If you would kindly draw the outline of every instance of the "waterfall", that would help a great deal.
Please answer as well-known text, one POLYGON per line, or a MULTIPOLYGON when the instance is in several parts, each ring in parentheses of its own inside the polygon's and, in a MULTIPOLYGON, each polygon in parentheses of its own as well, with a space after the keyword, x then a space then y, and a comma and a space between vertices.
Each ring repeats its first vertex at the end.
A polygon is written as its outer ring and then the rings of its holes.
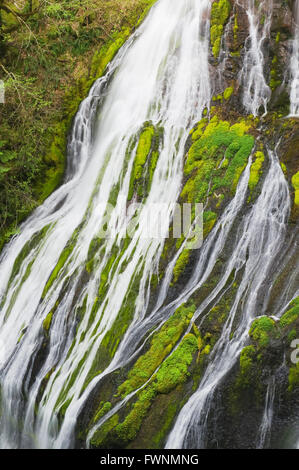
MULTIPOLYGON (((240 232, 240 237, 237 241, 225 272, 225 276, 234 269, 238 270, 243 269, 242 278, 220 338, 214 347, 213 354, 197 390, 183 407, 167 440, 166 448, 204 448, 209 413, 215 391, 236 362, 245 344, 249 329, 257 311, 257 305, 258 293, 266 279, 270 276, 271 268, 276 255, 278 255, 283 245, 286 232, 286 226, 290 210, 290 199, 288 187, 275 152, 268 150, 270 162, 270 167, 264 182, 261 194, 241 225, 240 232), (237 313, 238 308, 241 312, 237 327, 232 337, 231 336, 233 323, 237 313)), ((245 185, 247 177, 246 172, 240 184, 245 185)), ((223 284, 223 279, 218 282, 223 284)))
MULTIPOLYGON (((0 256, 0 448, 73 448, 76 444, 76 426, 98 387, 111 374, 134 362, 151 336, 182 306, 204 290, 216 270, 217 274, 203 299, 200 295, 185 331, 172 350, 178 348, 186 334, 201 327, 206 317, 228 291, 231 303, 199 382, 184 402, 167 437, 166 448, 205 448, 208 444, 209 421, 215 397, 238 361, 242 350, 248 343, 248 335, 253 319, 266 314, 270 296, 277 280, 277 263, 284 252, 295 258, 295 243, 286 237, 291 207, 289 186, 278 158, 278 148, 268 148, 262 138, 242 169, 235 157, 239 180, 232 189, 225 186, 225 195, 215 195, 217 211, 223 196, 225 205, 195 258, 191 274, 175 296, 170 289, 175 264, 185 247, 184 242, 166 266, 155 298, 151 298, 151 283, 157 274, 174 209, 184 183, 184 159, 196 125, 205 115, 207 123, 214 112, 225 128, 233 101, 223 93, 217 101, 225 104, 225 114, 220 107, 211 108, 213 90, 227 87, 224 71, 230 56, 229 46, 210 64, 210 18, 211 0, 158 0, 144 21, 123 46, 109 65, 104 76, 96 81, 76 114, 68 140, 66 176, 63 183, 22 225, 0 256), (138 153, 144 131, 154 135, 157 156, 154 166, 147 162, 142 169, 146 173, 152 171, 150 184, 143 194, 132 189, 138 153), (151 217, 151 226, 160 228, 159 236, 147 236, 149 210, 151 217), (113 342, 112 350, 101 356, 108 334, 113 342), (159 218, 160 214, 152 210, 163 203, 163 224, 159 218), (254 190, 249 189, 252 175, 260 181, 254 190), (265 158, 260 169, 258 158, 253 158, 262 150, 265 158), (128 237, 133 221, 136 229, 128 237), (123 323, 117 321, 122 314, 126 317, 123 323)), ((245 111, 255 117, 266 112, 272 94, 265 75, 265 44, 270 35, 272 16, 272 1, 238 0, 246 10, 249 32, 242 51, 243 66, 238 79, 245 111)), ((269 379, 256 443, 259 448, 267 447, 271 434, 276 382, 274 376, 269 379)), ((297 0, 295 33, 291 63, 291 116, 299 116, 299 4, 297 0)), ((87 448, 97 430, 151 382, 152 376, 147 382, 123 398, 117 398, 107 413, 88 425, 87 448)), ((286 311, 295 295, 297 266, 290 275, 290 282, 274 300, 277 322, 286 311)), ((247 116, 236 124, 242 131, 255 122, 252 134, 262 135, 264 129, 257 126, 257 121, 247 116)), ((216 25, 229 39, 235 18, 232 14, 225 25, 216 25)), ((226 151, 220 166, 228 162, 226 151)), ((234 101, 238 92, 237 85, 234 89, 234 101)))
POLYGON ((245 44, 245 53, 243 67, 240 76, 240 81, 244 87, 243 96, 243 104, 247 111, 257 117, 262 106, 265 114, 267 113, 267 104, 271 96, 271 90, 266 81, 264 74, 264 55, 263 48, 265 41, 269 36, 272 18, 272 1, 262 1, 257 3, 253 0, 246 0, 244 6, 246 10, 249 24, 249 35, 245 44))
POLYGON ((275 395, 275 377, 272 377, 269 381, 267 389, 265 403, 265 407, 263 416, 259 432, 260 432, 258 445, 257 447, 261 449, 265 447, 269 440, 272 422, 273 414, 273 406, 275 395))
POLYGON ((290 116, 299 116, 299 1, 296 0, 295 4, 294 19, 295 17, 294 26, 294 38, 292 47, 291 66, 290 65, 291 71, 291 80, 290 103, 290 116))
POLYGON ((177 200, 182 176, 184 149, 190 131, 210 102, 210 82, 208 61, 210 0, 185 0, 159 0, 147 18, 124 46, 110 65, 106 76, 95 83, 87 98, 81 105, 74 124, 68 147, 68 171, 65 183, 38 208, 22 226, 20 232, 2 252, 0 268, 1 304, 0 328, 1 360, 1 403, 0 444, 2 448, 65 448, 74 446, 74 429, 79 412, 102 375, 118 367, 122 337, 112 361, 102 373, 95 375, 93 369, 98 349, 117 317, 133 284, 138 283, 138 294, 129 332, 144 318, 148 303, 148 283, 156 270, 163 246, 163 238, 142 238, 146 222, 146 209, 152 204, 163 202, 167 208, 165 218, 167 229, 171 220, 173 202, 177 200), (122 237, 129 223, 121 204, 122 199, 127 200, 136 149, 136 137, 147 122, 163 130, 163 139, 160 143, 159 155, 150 190, 138 219, 139 225, 128 245, 124 244, 122 237), (117 236, 101 239, 91 275, 86 279, 86 268, 93 245, 104 226, 109 235, 117 225, 117 236), (115 191, 118 187, 117 202, 107 222, 105 210, 115 191), (119 253, 112 265, 108 265, 113 250, 119 253), (99 303, 99 288, 102 296, 99 303))

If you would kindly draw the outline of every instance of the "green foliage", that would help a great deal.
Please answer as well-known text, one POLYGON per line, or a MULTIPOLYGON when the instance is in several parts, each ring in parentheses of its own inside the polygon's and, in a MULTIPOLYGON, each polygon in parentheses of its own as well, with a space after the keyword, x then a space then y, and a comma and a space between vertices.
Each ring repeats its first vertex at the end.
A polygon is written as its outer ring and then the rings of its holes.
POLYGON ((218 190, 234 192, 240 177, 246 165, 254 144, 254 138, 250 135, 244 133, 251 127, 246 121, 241 121, 231 126, 228 121, 220 121, 216 116, 207 124, 206 117, 201 121, 193 134, 192 140, 195 140, 189 151, 184 171, 186 176, 189 177, 182 191, 181 196, 183 200, 190 203, 199 202, 205 202, 207 196, 212 195, 218 190))
POLYGON ((183 305, 167 320, 160 330, 153 335, 149 349, 144 355, 140 356, 128 374, 128 379, 118 388, 118 394, 123 397, 144 384, 152 375, 165 358, 172 350, 179 339, 187 327, 192 317, 196 307, 194 305, 187 307, 183 305))
POLYGON ((173 272, 173 282, 176 283, 180 276, 184 271, 185 268, 188 263, 190 255, 190 250, 188 249, 184 249, 178 258, 174 267, 173 272))
MULTIPOLYGON (((140 133, 132 170, 129 188, 128 200, 131 200, 135 192, 141 200, 142 199, 146 198, 150 190, 154 173, 159 155, 159 149, 161 141, 163 137, 163 129, 158 127, 156 128, 150 123, 145 123, 140 133)), ((131 151, 133 151, 132 147, 131 151)))
POLYGON ((53 311, 51 311, 47 316, 43 322, 43 327, 46 332, 48 332, 50 328, 52 320, 53 315, 53 311))
POLYGON ((225 100, 228 100, 230 98, 234 91, 234 88, 233 87, 229 87, 225 89, 223 93, 223 96, 225 100))
POLYGON ((290 303, 290 307, 291 307, 281 318, 279 323, 281 328, 285 328, 293 324, 299 317, 299 297, 297 297, 290 303))
POLYGON ((259 180, 262 170, 263 163, 265 159, 263 152, 259 151, 255 153, 255 159, 251 166, 250 172, 249 183, 248 183, 250 191, 254 191, 253 190, 256 186, 259 180))
POLYGON ((261 347, 267 347, 270 341, 270 336, 275 330, 275 322, 273 319, 266 316, 255 319, 251 326, 249 333, 250 337, 261 347))
POLYGON ((193 359, 195 352, 198 351, 198 339, 192 334, 187 334, 183 339, 177 349, 172 353, 170 357, 165 360, 158 371, 156 379, 156 388, 158 393, 168 393, 179 384, 186 381, 188 374, 188 369, 193 359))
POLYGON ((229 17, 231 9, 231 5, 229 0, 221 0, 213 2, 211 12, 211 20, 210 35, 213 54, 215 58, 218 58, 220 52, 221 42, 222 35, 224 30, 224 26, 226 23, 229 17))
POLYGON ((106 438, 110 431, 117 426, 119 419, 119 418, 118 414, 115 414, 104 423, 94 434, 92 437, 91 442, 90 442, 92 447, 100 448, 105 441, 106 438))
POLYGON ((124 442, 129 442, 135 438, 141 426, 142 422, 146 415, 152 403, 152 401, 156 395, 155 387, 149 387, 141 391, 138 395, 138 399, 134 405, 133 405, 132 409, 123 422, 117 425, 115 430, 118 437, 124 442))
POLYGON ((299 206, 299 170, 297 173, 293 175, 292 180, 292 184, 294 188, 295 192, 294 204, 297 206, 299 206))
POLYGON ((95 416, 93 421, 94 423, 96 422, 103 416, 112 408, 112 404, 109 402, 107 402, 103 403, 103 401, 100 405, 98 410, 95 416))
POLYGON ((249 384, 250 378, 253 366, 256 359, 256 352, 254 346, 250 345, 243 348, 243 349, 240 356, 240 375, 239 375, 237 383, 240 386, 244 386, 249 384))

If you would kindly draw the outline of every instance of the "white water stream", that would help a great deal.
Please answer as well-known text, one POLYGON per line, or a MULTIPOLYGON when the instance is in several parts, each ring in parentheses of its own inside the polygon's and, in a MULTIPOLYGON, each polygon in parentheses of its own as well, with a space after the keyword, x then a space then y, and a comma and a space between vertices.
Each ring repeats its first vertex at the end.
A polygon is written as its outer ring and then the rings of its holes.
MULTIPOLYGON (((121 366, 135 354, 138 342, 151 327, 167 317, 207 280, 230 236, 233 223, 240 217, 240 225, 231 256, 218 283, 194 314, 194 320, 201 318, 202 313, 223 291, 232 272, 243 274, 229 315, 200 385, 181 411, 168 438, 167 448, 204 447, 207 420, 214 391, 232 367, 245 343, 251 321, 257 314, 257 295, 271 270, 273 260, 283 247, 290 206, 288 187, 275 152, 268 151, 270 165, 260 196, 245 217, 240 216, 246 199, 251 158, 242 176, 235 195, 203 245, 196 269, 181 295, 170 305, 163 307, 175 260, 168 266, 155 308, 146 316, 149 303, 149 281, 156 272, 175 203, 180 192, 185 146, 190 130, 200 119, 204 110, 210 106, 212 85, 209 70, 209 26, 210 0, 159 0, 144 22, 123 47, 109 66, 107 74, 96 82, 77 113, 69 143, 68 170, 65 183, 38 208, 22 226, 20 232, 2 252, 0 260, 0 377, 1 393, 0 448, 65 448, 74 446, 74 432, 79 414, 94 388, 105 375, 121 366), (139 217, 139 225, 128 245, 122 238, 128 226, 128 220, 121 201, 127 200, 130 180, 137 144, 134 140, 147 121, 163 129, 163 138, 160 143, 159 156, 150 191, 139 217), (130 325, 118 344, 112 361, 95 375, 94 366, 99 348, 135 285, 138 292, 130 325), (167 208, 160 238, 145 238, 148 208, 158 203, 164 203, 167 208), (94 259, 92 273, 86 278, 86 267, 92 242, 96 239, 106 222, 108 234, 117 226, 117 234, 101 241, 94 259), (116 204, 109 220, 105 220, 105 209, 116 189, 116 204), (43 324, 50 312, 52 316, 51 327, 46 335, 43 324), (115 251, 117 255, 107 270, 108 262, 115 251), (234 320, 239 322, 232 338, 234 320), (103 287, 101 301, 98 303, 99 289, 103 287), (55 277, 49 277, 59 262, 55 277), (45 334, 48 348, 44 352, 45 334)), ((266 114, 270 91, 264 76, 263 44, 269 34, 271 21, 271 2, 261 2, 257 9, 252 0, 248 0, 249 33, 241 79, 244 87, 243 104, 249 112, 256 116, 262 108, 266 114), (266 12, 266 17, 262 27, 258 19, 266 12)), ((298 104, 292 83, 291 104, 298 114, 298 104)), ((93 429, 90 435, 117 410, 112 410, 93 429)), ((269 411, 262 428, 269 428, 269 411)))
POLYGON ((290 103, 290 116, 299 116, 299 0, 296 0, 294 8, 294 37, 292 46, 291 69, 291 80, 290 103))
POLYGON ((81 106, 77 116, 70 144, 71 165, 68 181, 39 208, 22 227, 21 232, 9 245, 2 254, 0 269, 0 283, 3 296, 0 321, 0 341, 5 344, 1 359, 2 416, 1 421, 1 447, 71 447, 76 417, 99 377, 95 377, 83 390, 101 342, 117 317, 129 288, 136 277, 140 275, 140 286, 134 314, 136 320, 144 316, 147 306, 147 282, 156 269, 164 242, 163 237, 152 239, 142 237, 146 222, 146 209, 149 205, 163 202, 167 207, 165 228, 169 226, 173 203, 177 200, 181 180, 185 141, 191 128, 201 117, 203 110, 210 102, 210 85, 208 61, 210 1, 185 0, 181 1, 160 0, 138 30, 122 49, 110 67, 112 78, 99 80, 81 106), (110 257, 113 246, 120 247, 127 220, 117 204, 110 220, 117 220, 118 237, 104 240, 96 267, 89 281, 81 288, 81 279, 91 242, 96 237, 104 223, 104 210, 114 186, 119 183, 118 197, 127 198, 134 151, 126 165, 126 153, 131 139, 142 127, 147 120, 164 129, 163 142, 149 195, 139 221, 139 227, 115 268, 110 270, 108 290, 95 313, 93 309, 101 280, 101 275, 110 257), (43 343, 43 321, 54 307, 56 308, 49 333, 49 352, 41 368, 34 377, 34 359, 43 343), (50 225, 47 233, 22 261, 19 271, 9 282, 15 260, 24 245, 44 227, 50 225), (97 122, 97 139, 92 147, 90 132, 94 97, 104 92, 105 96, 97 122), (44 288, 66 245, 71 238, 73 243, 72 250, 46 292, 44 288), (86 311, 80 325, 76 323, 76 310, 73 305, 76 294, 76 305, 86 304, 86 311), (53 371, 44 389, 40 392, 43 380, 49 371, 53 371), (60 425, 56 414, 64 406, 64 419, 60 425), (40 393, 37 411, 35 402, 40 393), (20 430, 21 421, 25 426, 20 430))

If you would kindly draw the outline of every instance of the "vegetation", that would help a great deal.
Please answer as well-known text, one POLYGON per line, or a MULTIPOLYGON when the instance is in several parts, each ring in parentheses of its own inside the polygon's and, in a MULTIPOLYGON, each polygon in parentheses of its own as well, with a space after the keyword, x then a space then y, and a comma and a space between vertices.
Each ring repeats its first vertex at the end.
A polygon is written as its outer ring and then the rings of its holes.
POLYGON ((251 128, 251 123, 242 120, 232 125, 227 121, 221 121, 216 115, 208 122, 205 117, 199 124, 191 137, 194 142, 189 151, 184 169, 185 175, 189 178, 182 191, 181 196, 184 201, 189 202, 204 202, 208 196, 215 195, 215 192, 222 190, 235 191, 239 179, 246 165, 254 144, 254 137, 245 133, 251 128))
POLYGON ((211 12, 211 27, 210 32, 212 49, 214 57, 218 58, 220 51, 222 37, 224 29, 224 26, 228 20, 231 9, 231 5, 229 0, 221 0, 213 2, 211 12))

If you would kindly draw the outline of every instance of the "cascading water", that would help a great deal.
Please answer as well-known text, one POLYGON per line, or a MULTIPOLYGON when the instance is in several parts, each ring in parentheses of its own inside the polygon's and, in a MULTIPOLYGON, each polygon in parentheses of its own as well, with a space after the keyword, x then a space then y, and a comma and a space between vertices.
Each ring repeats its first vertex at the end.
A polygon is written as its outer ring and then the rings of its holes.
MULTIPOLYGON (((220 338, 214 348, 213 355, 197 390, 182 409, 170 434, 166 446, 168 448, 201 448, 205 446, 205 440, 206 426, 213 397, 217 387, 231 369, 239 355, 245 343, 251 323, 256 314, 257 308, 258 292, 270 273, 273 260, 272 255, 278 255, 283 245, 290 208, 290 199, 288 187, 276 155, 269 150, 269 155, 271 164, 260 196, 252 209, 244 220, 240 231, 241 235, 236 244, 226 270, 226 276, 234 270, 244 269, 243 275, 229 315, 224 327, 220 338), (232 328, 238 309, 240 309, 240 317, 238 326, 231 338, 232 328)), ((245 172, 241 185, 247 184, 245 172)), ((223 284, 223 279, 219 282, 223 284)), ((219 289, 218 285, 215 290, 219 289)))
POLYGON ((241 4, 246 9, 249 25, 249 35, 245 44, 245 54, 243 66, 241 73, 240 80, 244 87, 243 98, 243 104, 247 111, 257 117, 262 106, 265 114, 267 113, 267 104, 271 96, 271 90, 266 81, 264 74, 264 55, 263 48, 265 41, 269 36, 272 16, 272 1, 264 1, 256 3, 254 0, 246 0, 244 5, 242 1, 241 4))
POLYGON ((292 47, 291 68, 291 80, 290 103, 290 116, 299 116, 299 1, 296 0, 294 10, 294 38, 292 47))
MULTIPOLYGON (((110 268, 109 284, 97 309, 94 308, 104 272, 113 248, 121 251, 122 235, 127 227, 127 221, 117 203, 108 222, 107 234, 117 223, 118 233, 116 238, 103 239, 93 274, 86 282, 83 274, 92 242, 105 224, 105 208, 114 189, 118 186, 118 201, 127 197, 136 146, 127 160, 128 150, 133 138, 147 121, 164 129, 160 153, 146 205, 164 202, 167 208, 166 222, 170 220, 173 202, 177 199, 180 185, 184 147, 190 129, 201 117, 203 110, 210 104, 210 86, 208 61, 210 1, 183 0, 179 2, 161 0, 111 64, 107 76, 96 83, 78 112, 69 146, 69 175, 65 184, 48 199, 22 226, 20 235, 13 240, 2 254, 0 277, 2 290, 1 341, 7 346, 2 350, 1 365, 1 447, 71 447, 77 415, 102 374, 93 378, 89 375, 102 340, 113 324, 132 284, 139 278, 139 292, 131 327, 144 316, 147 306, 147 283, 156 268, 163 246, 163 235, 158 239, 142 238, 145 229, 146 215, 140 212, 138 229, 128 245, 110 268), (95 144, 91 144, 91 125, 98 104, 97 95, 104 95, 97 124, 95 144), (48 321, 51 325, 48 334, 48 354, 40 362, 39 355, 44 339, 44 328, 48 321), (82 321, 78 323, 77 310, 84 305, 85 312, 82 321)), ((113 361, 104 373, 117 367, 117 352, 113 361)))
MULTIPOLYGON (((22 226, 20 232, 3 251, 0 261, 0 375, 1 397, 0 448, 66 448, 75 446, 75 427, 81 412, 96 386, 109 374, 127 364, 141 349, 140 343, 204 286, 226 247, 230 246, 230 255, 219 278, 207 296, 199 303, 187 330, 188 334, 196 320, 197 326, 223 296, 232 277, 237 285, 231 307, 198 388, 188 400, 178 415, 166 443, 166 448, 201 448, 206 446, 208 422, 215 394, 236 363, 248 338, 248 331, 254 318, 266 313, 268 297, 262 292, 265 281, 274 286, 274 262, 284 247, 290 208, 290 193, 276 151, 267 150, 267 173, 259 196, 248 206, 248 189, 253 155, 245 165, 234 195, 203 244, 191 276, 176 298, 167 304, 174 265, 184 248, 184 243, 166 268, 154 307, 150 306, 150 282, 158 267, 173 212, 173 205, 180 193, 186 144, 191 130, 209 108, 216 79, 224 86, 219 77, 230 54, 229 48, 220 56, 218 78, 209 75, 210 0, 159 0, 145 21, 122 48, 109 66, 105 76, 97 81, 79 108, 68 143, 68 167, 65 182, 22 226), (126 233, 136 215, 135 199, 129 197, 141 133, 148 128, 158 133, 159 156, 143 206, 137 216, 138 223, 129 241, 126 233), (113 355, 95 367, 101 346, 125 305, 131 302, 132 313, 125 330, 114 328, 115 341, 113 355), (162 203, 166 206, 160 236, 146 238, 149 208, 162 203), (108 219, 106 211, 113 201, 108 219), (129 294, 134 290, 135 294, 133 302, 129 294)), ((254 0, 239 1, 247 12, 249 29, 240 81, 243 86, 243 106, 256 117, 263 108, 266 115, 271 92, 264 75, 265 62, 263 46, 270 33, 272 2, 264 0, 257 6, 254 0)), ((269 382, 256 445, 261 448, 267 445, 271 430, 276 385, 274 376, 269 382)), ((292 63, 291 114, 298 115, 298 65, 299 33, 296 25, 292 63)), ((92 426, 87 437, 86 447, 96 431, 137 393, 139 388, 121 400, 92 426)), ((290 284, 277 301, 277 317, 281 317, 292 299, 299 294, 294 289, 298 268, 290 284)), ((152 213, 151 225, 158 225, 158 214, 152 213)), ((233 23, 231 16, 226 31, 228 35, 233 23)))
POLYGON ((273 405, 275 394, 275 378, 272 377, 269 382, 267 389, 264 414, 260 428, 260 433, 259 437, 258 448, 264 448, 266 443, 269 439, 269 435, 271 428, 273 416, 273 405))

